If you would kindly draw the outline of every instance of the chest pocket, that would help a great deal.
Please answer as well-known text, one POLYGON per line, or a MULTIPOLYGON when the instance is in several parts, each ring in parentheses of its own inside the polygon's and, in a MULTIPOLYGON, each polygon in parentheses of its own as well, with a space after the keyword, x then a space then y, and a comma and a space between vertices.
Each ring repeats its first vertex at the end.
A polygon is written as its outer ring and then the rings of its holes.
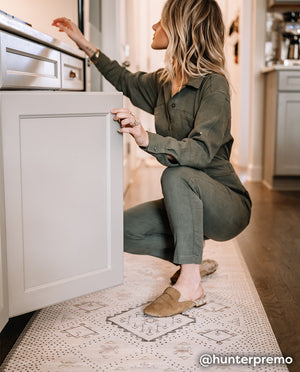
POLYGON ((171 99, 168 105, 169 116, 171 123, 172 136, 174 136, 177 140, 181 140, 188 137, 190 133, 193 129, 196 115, 198 109, 197 100, 198 90, 193 87, 189 86, 185 86, 182 90, 171 99))
POLYGON ((171 124, 170 125, 171 135, 178 140, 181 140, 187 137, 191 131, 194 127, 194 117, 192 113, 185 111, 187 110, 181 110, 179 107, 178 109, 174 109, 170 114, 170 120, 171 124))
POLYGON ((154 109, 156 132, 164 136, 171 136, 178 140, 181 140, 188 137, 194 126, 196 112, 195 108, 197 95, 197 89, 188 86, 184 88, 172 98, 170 98, 170 92, 166 91, 161 95, 157 105, 154 109))
POLYGON ((155 128, 157 133, 163 136, 168 136, 170 135, 169 130, 170 124, 169 122, 167 113, 165 109, 165 105, 163 104, 159 104, 161 105, 156 106, 154 110, 155 122, 155 128))

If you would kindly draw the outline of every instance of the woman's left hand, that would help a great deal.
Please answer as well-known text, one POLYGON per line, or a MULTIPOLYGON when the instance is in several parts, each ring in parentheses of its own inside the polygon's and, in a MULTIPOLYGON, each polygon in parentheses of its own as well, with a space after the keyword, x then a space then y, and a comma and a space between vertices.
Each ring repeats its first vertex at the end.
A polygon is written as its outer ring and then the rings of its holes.
POLYGON ((121 128, 117 131, 120 133, 128 133, 133 136, 138 146, 145 147, 149 146, 149 136, 147 132, 143 127, 141 123, 134 113, 125 108, 119 108, 111 110, 111 113, 115 115, 113 120, 120 122, 121 128))

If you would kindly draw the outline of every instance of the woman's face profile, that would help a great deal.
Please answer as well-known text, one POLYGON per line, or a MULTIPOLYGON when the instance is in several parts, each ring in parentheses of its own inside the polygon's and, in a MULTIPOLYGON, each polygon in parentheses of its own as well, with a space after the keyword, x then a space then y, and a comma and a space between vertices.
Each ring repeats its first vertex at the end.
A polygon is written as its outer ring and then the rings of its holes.
POLYGON ((168 38, 166 33, 161 25, 161 21, 159 21, 152 26, 152 28, 155 32, 153 36, 153 40, 151 45, 152 49, 160 50, 162 49, 166 49, 168 45, 168 38))

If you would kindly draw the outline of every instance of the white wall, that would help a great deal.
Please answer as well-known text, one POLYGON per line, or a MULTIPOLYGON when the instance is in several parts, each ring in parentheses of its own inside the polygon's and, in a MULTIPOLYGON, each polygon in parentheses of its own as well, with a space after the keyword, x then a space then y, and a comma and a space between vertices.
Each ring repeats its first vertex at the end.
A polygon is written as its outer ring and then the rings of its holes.
POLYGON ((65 16, 73 20, 77 25, 78 21, 78 9, 77 0, 0 0, 0 9, 29 23, 36 29, 55 38, 63 41, 73 46, 75 45, 65 34, 57 31, 58 30, 51 25, 53 19, 61 16, 65 16))
POLYGON ((263 148, 264 126, 264 96, 265 92, 264 87, 264 80, 265 78, 261 71, 265 66, 265 32, 267 0, 252 0, 252 19, 253 19, 251 32, 252 36, 251 49, 252 52, 251 57, 251 91, 250 102, 251 104, 250 119, 249 156, 248 179, 252 181, 261 181, 263 173, 263 148))
POLYGON ((235 139, 232 156, 232 160, 236 165, 247 168, 247 179, 253 181, 261 181, 263 170, 263 148, 264 126, 264 77, 261 71, 264 67, 265 63, 265 32, 267 0, 238 0, 234 1, 226 0, 218 0, 224 12, 225 23, 228 28, 238 7, 240 8, 240 62, 239 66, 233 64, 231 58, 230 43, 226 42, 226 55, 233 88, 232 99, 232 132, 235 139))
MULTIPOLYGON (((119 21, 121 16, 120 13, 120 0, 102 0, 102 32, 103 36, 101 41, 101 45, 102 51, 108 55, 111 59, 116 60, 120 62, 120 53, 121 55, 120 47, 121 43, 120 38, 120 28, 119 21)), ((111 91, 111 85, 103 78, 103 87, 104 91, 111 91)), ((94 1, 96 0, 89 0, 94 1)))
POLYGON ((241 89, 240 96, 240 113, 239 120, 240 118, 239 128, 240 126, 239 135, 239 148, 238 152, 239 154, 238 163, 240 167, 247 168, 249 163, 249 136, 251 124, 251 99, 250 101, 251 93, 251 74, 252 54, 255 59, 255 53, 252 53, 251 45, 252 37, 251 29, 252 25, 252 2, 248 0, 243 0, 241 10, 241 29, 240 33, 241 37, 240 48, 240 62, 241 66, 240 77, 240 85, 241 89))
POLYGON ((225 38, 225 45, 226 67, 229 74, 229 78, 231 87, 231 109, 232 113, 231 132, 234 138, 234 141, 231 158, 235 164, 239 164, 240 124, 240 104, 241 82, 240 78, 241 72, 241 68, 240 59, 238 64, 235 63, 234 52, 234 46, 237 41, 239 41, 239 47, 241 47, 240 34, 235 33, 229 36, 229 30, 230 26, 237 16, 241 14, 242 0, 231 1, 225 0, 217 0, 222 10, 226 29, 225 38))
MULTIPOLYGON (((148 32, 148 45, 151 45, 154 32, 152 29, 152 25, 156 23, 160 20, 161 16, 162 9, 165 2, 165 0, 153 0, 150 2, 148 2, 148 26, 147 24, 148 32)), ((149 62, 148 67, 150 71, 154 71, 164 66, 164 62, 165 50, 154 50, 151 48, 149 48, 148 55, 149 62)))
POLYGON ((234 1, 226 0, 217 0, 222 10, 226 29, 225 40, 225 48, 226 64, 231 86, 232 134, 234 138, 234 142, 232 152, 231 159, 234 164, 242 168, 247 168, 249 160, 249 139, 250 117, 250 82, 251 60, 251 1, 247 0, 238 0, 234 1), (232 23, 239 15, 239 33, 235 33, 229 36, 229 30, 232 23), (237 41, 239 42, 239 60, 237 64, 234 57, 234 46, 237 41))

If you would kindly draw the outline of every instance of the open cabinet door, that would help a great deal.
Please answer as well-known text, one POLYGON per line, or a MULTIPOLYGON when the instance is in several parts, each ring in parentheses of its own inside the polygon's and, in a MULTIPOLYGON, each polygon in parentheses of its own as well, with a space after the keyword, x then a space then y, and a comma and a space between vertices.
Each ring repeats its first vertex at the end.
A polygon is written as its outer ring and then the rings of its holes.
POLYGON ((122 135, 117 132, 119 125, 111 119, 110 109, 123 106, 121 93, 53 92, 0 92, 4 180, 6 221, 9 316, 18 315, 78 296, 119 284, 123 281, 123 232, 122 135))

